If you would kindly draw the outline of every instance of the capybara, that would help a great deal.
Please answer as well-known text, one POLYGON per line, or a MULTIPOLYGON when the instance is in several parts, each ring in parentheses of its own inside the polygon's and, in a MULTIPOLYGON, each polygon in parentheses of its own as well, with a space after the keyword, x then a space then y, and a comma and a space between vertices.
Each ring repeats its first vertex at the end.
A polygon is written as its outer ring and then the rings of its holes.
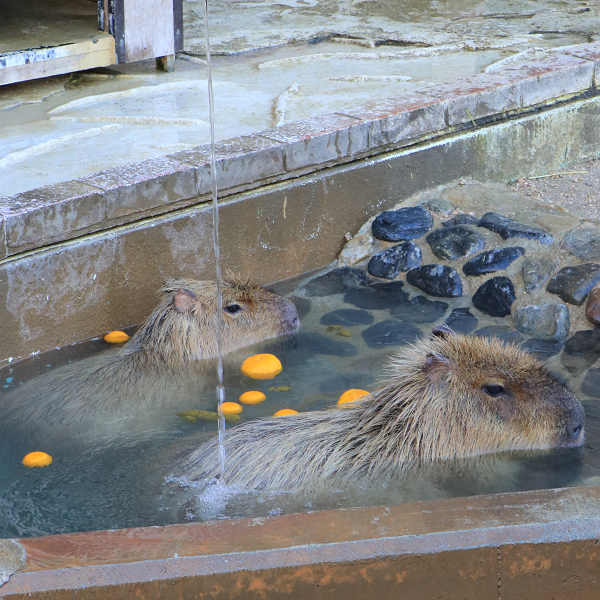
MULTIPOLYGON (((503 451, 581 446, 584 441, 584 413, 582 405, 532 355, 498 340, 458 335, 442 325, 434 329, 431 339, 422 339, 393 357, 389 365, 389 378, 380 389, 354 402, 327 410, 246 422, 228 431, 225 438, 226 463, 224 482, 254 488, 295 488, 325 480, 333 476, 345 476, 362 473, 375 476, 387 474, 394 469, 441 459, 450 459, 503 451)), ((185 475, 193 479, 219 476, 218 441, 213 438, 192 453, 183 467, 185 475)))
MULTIPOLYGON (((173 401, 197 400, 207 374, 215 372, 216 343, 217 321, 217 295, 216 282, 173 278, 163 286, 159 305, 131 339, 120 350, 105 353, 56 369, 23 385, 0 398, 0 422, 25 424, 29 428, 51 429, 66 426, 76 430, 129 416, 137 416, 157 410, 173 401)), ((297 312, 292 302, 252 283, 245 283, 231 276, 222 283, 223 312, 222 353, 226 354, 267 339, 295 333, 299 327, 297 312)))

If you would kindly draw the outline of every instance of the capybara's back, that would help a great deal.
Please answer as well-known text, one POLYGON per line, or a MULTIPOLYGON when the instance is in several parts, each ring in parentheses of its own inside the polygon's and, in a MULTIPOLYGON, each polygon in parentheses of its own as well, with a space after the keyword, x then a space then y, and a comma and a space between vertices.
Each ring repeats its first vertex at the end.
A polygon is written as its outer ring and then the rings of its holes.
MULTIPOLYGON (((580 446, 584 440, 584 413, 580 402, 565 389, 537 359, 514 346, 505 344, 498 340, 456 335, 445 327, 436 327, 432 338, 419 341, 394 357, 389 366, 389 378, 380 389, 354 402, 333 409, 247 422, 228 431, 225 438, 226 463, 225 482, 254 488, 275 487, 295 488, 326 480, 333 476, 349 476, 360 473, 375 476, 418 463, 505 451, 580 446)), ((193 452, 184 465, 185 475, 195 479, 218 476, 218 443, 214 438, 193 452)))
MULTIPOLYGON (((0 413, 4 426, 51 431, 67 428, 77 431, 85 431, 94 426, 103 428, 111 422, 120 422, 128 417, 141 417, 173 405, 176 401, 195 400, 215 371, 217 314, 216 282, 175 279, 167 282, 161 291, 161 302, 132 338, 119 350, 111 351, 58 368, 0 397, 0 413)), ((244 283, 236 279, 227 279, 222 286, 222 350, 225 355, 263 340, 296 332, 299 326, 296 309, 290 301, 251 283, 244 283)))

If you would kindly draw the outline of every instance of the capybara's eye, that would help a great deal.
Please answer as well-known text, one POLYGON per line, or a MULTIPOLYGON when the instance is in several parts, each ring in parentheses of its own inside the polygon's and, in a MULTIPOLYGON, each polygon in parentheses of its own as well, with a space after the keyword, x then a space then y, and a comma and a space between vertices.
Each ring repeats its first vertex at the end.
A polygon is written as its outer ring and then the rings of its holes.
POLYGON ((233 304, 225 307, 224 310, 230 314, 234 314, 242 310, 241 306, 237 304, 233 304))
POLYGON ((502 385, 486 385, 482 388, 485 393, 486 393, 491 396, 498 396, 506 392, 505 391, 502 385))

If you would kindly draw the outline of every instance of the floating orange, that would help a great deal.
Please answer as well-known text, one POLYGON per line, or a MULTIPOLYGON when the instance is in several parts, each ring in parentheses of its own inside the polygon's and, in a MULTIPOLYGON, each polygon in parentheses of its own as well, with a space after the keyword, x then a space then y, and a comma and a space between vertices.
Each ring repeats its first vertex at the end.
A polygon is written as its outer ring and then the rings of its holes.
POLYGON ((291 409, 283 409, 278 411, 272 416, 277 417, 286 416, 296 414, 299 412, 291 409))
POLYGON ((354 401, 361 397, 365 396, 369 394, 369 392, 364 390, 358 389, 350 389, 343 393, 339 399, 337 403, 339 405, 354 401))
POLYGON ((121 331, 113 331, 104 336, 104 340, 109 343, 122 343, 127 341, 130 337, 125 332, 121 331))
POLYGON ((219 412, 221 412, 226 415, 236 415, 242 412, 243 408, 242 406, 234 402, 223 402, 218 408, 219 412))
POLYGON ((46 453, 37 451, 28 454, 24 457, 22 462, 26 466, 30 468, 35 467, 44 467, 50 465, 52 462, 52 457, 46 453))
POLYGON ((239 399, 242 403, 251 405, 258 404, 266 400, 266 395, 259 391, 249 391, 242 394, 239 399))
POLYGON ((273 378, 282 371, 282 366, 280 361, 273 354, 259 354, 250 357, 244 361, 241 367, 242 374, 254 379, 269 379, 273 378))

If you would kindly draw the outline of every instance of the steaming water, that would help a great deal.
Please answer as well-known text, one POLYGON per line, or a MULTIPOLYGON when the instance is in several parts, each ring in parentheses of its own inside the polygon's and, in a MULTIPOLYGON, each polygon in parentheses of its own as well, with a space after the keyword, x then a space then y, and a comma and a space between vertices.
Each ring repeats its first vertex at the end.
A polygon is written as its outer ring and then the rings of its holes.
MULTIPOLYGON (((218 357, 217 370, 218 377, 217 394, 217 403, 219 408, 225 400, 225 389, 223 381, 222 334, 222 301, 219 233, 219 217, 217 191, 217 181, 215 151, 215 118, 210 49, 208 0, 204 0, 203 4, 204 10, 205 42, 206 49, 207 79, 209 106, 211 161, 212 196, 213 214, 213 243, 214 247, 217 289, 217 308, 218 312, 217 327, 217 353, 218 357)), ((223 475, 225 468, 225 449, 224 445, 225 429, 225 420, 223 415, 219 414, 218 423, 220 471, 223 475)))
MULTIPOLYGON (((586 446, 581 449, 509 453, 443 463, 428 469, 417 469, 374 484, 356 479, 351 486, 329 481, 324 489, 308 494, 277 490, 253 492, 213 482, 192 483, 174 469, 177 459, 219 431, 215 422, 185 423, 176 413, 185 409, 214 410, 212 387, 198 398, 195 393, 167 410, 157 411, 143 419, 143 428, 124 422, 109 439, 81 442, 71 439, 53 440, 51 447, 39 447, 31 440, 0 428, 0 537, 28 536, 123 527, 162 525, 195 520, 249 516, 262 516, 345 507, 393 504, 410 501, 600 483, 600 413, 598 401, 580 390, 596 395, 588 377, 595 377, 594 361, 600 357, 600 347, 580 347, 568 341, 566 345, 532 344, 538 352, 555 353, 548 360, 549 367, 566 378, 586 408, 586 446), (27 469, 20 463, 23 456, 34 449, 49 452, 55 461, 47 468, 27 469)), ((300 309, 302 328, 300 333, 245 349, 231 368, 226 362, 224 385, 230 400, 249 390, 262 390, 268 398, 263 404, 243 406, 242 421, 268 416, 281 408, 292 408, 301 412, 332 407, 347 388, 375 389, 388 356, 421 332, 425 336, 434 324, 444 322, 455 307, 468 305, 469 299, 428 299, 408 285, 388 305, 374 304, 351 287, 333 290, 332 295, 308 297, 302 284, 291 292, 300 309), (280 358, 284 369, 274 380, 258 381, 245 378, 239 370, 242 360, 258 352, 272 352, 280 358), (365 341, 373 327, 383 329, 378 339, 391 344, 372 349, 365 341), (344 337, 324 325, 338 319, 346 320, 344 327, 351 337, 344 337), (404 337, 393 344, 392 333, 398 326, 404 337), (289 387, 289 391, 268 390, 289 387)), ((32 358, 0 370, 0 407, 4 393, 65 363, 115 349, 99 339, 32 358)), ((485 318, 471 308, 478 321, 462 322, 478 332, 500 327, 499 335, 518 341, 520 334, 510 329, 508 319, 485 318)), ((519 341, 531 349, 532 342, 524 337, 519 341)))

